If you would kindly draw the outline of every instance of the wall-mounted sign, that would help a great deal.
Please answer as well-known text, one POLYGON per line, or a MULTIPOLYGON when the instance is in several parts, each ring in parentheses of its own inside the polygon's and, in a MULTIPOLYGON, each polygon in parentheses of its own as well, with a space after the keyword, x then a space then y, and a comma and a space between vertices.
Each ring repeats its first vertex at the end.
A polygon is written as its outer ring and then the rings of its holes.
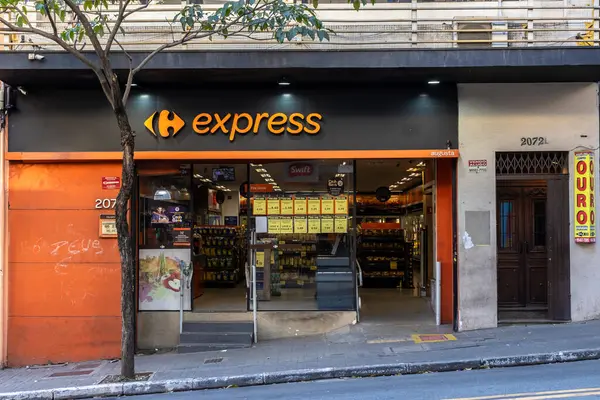
POLYGON ((327 185, 327 190, 330 195, 334 196, 338 196, 342 194, 344 190, 344 183, 343 178, 339 178, 335 177, 333 178, 328 180, 327 185))
POLYGON ((575 182, 574 195, 575 209, 574 223, 575 229, 574 234, 576 243, 596 243, 595 210, 595 176, 594 171, 595 165, 593 152, 577 152, 574 154, 575 172, 575 182))
POLYGON ((101 214, 99 217, 99 237, 104 238, 117 238, 116 220, 116 216, 113 214, 101 214))
MULTIPOLYGON (((215 134, 219 133, 228 136, 230 142, 234 141, 237 135, 244 135, 249 133, 258 134, 261 126, 265 125, 270 133, 281 136, 285 132, 291 135, 297 135, 304 133, 311 135, 317 134, 321 129, 322 114, 315 113, 304 114, 299 112, 288 114, 279 112, 271 114, 265 112, 256 114, 242 113, 229 113, 225 114, 213 113, 201 113, 196 115, 191 124, 193 131, 200 135, 215 134)), ((144 126, 155 136, 166 138, 177 135, 186 125, 186 121, 174 112, 167 110, 152 113, 144 122, 144 126)))
POLYGON ((482 172, 486 172, 487 170, 487 160, 468 160, 468 168, 469 172, 473 172, 477 173, 482 172))
POLYGON ((191 228, 173 228, 173 247, 189 247, 191 244, 191 228))
POLYGON ((286 164, 286 169, 287 173, 284 177, 284 182, 318 182, 319 176, 318 165, 310 162, 292 162, 286 164))
POLYGON ((121 179, 122 178, 113 176, 111 177, 102 177, 102 189, 105 190, 109 190, 120 189, 121 185, 121 179))

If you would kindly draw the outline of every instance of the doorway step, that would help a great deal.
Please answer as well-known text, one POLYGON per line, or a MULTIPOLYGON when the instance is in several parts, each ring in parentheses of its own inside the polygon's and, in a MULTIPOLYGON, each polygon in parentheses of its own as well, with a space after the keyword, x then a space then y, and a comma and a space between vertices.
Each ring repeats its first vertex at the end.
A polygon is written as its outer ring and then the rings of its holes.
POLYGON ((252 347, 253 339, 253 325, 252 321, 231 321, 225 322, 205 321, 183 322, 183 331, 180 335, 180 343, 177 347, 178 353, 190 353, 252 347))
POLYGON ((548 308, 543 306, 529 306, 525 307, 498 307, 498 324, 543 324, 554 322, 549 319, 548 308))

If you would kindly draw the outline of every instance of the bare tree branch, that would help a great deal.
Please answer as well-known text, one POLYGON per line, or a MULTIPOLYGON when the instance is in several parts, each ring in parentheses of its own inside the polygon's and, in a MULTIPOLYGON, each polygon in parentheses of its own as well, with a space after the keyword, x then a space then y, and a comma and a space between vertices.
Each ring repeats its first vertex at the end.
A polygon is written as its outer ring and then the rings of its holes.
MULTIPOLYGON (((96 53, 99 57, 103 54, 103 50, 97 36, 94 31, 89 19, 85 14, 80 8, 78 4, 76 4, 71 0, 63 0, 66 5, 70 8, 84 28, 86 34, 89 38, 94 49, 96 53)), ((105 60, 101 59, 101 62, 103 65, 105 60)))
POLYGON ((129 16, 135 12, 140 11, 148 7, 150 1, 143 5, 134 9, 129 12, 125 12, 131 1, 132 0, 126 0, 123 3, 123 0, 119 0, 119 11, 113 27, 109 31, 109 35, 105 49, 105 55, 108 56, 115 38, 119 31, 124 20, 129 16))
POLYGON ((163 44, 153 51, 140 62, 139 65, 132 70, 132 75, 134 75, 138 72, 155 56, 159 53, 167 49, 184 44, 192 40, 199 39, 215 35, 216 34, 222 33, 232 26, 237 24, 240 20, 249 15, 251 15, 262 9, 267 8, 276 2, 273 1, 261 4, 260 6, 256 6, 247 12, 237 16, 236 18, 217 29, 206 32, 201 28, 195 31, 189 31, 194 33, 187 35, 180 39, 169 43, 163 44))
POLYGON ((57 27, 53 17, 51 14, 48 4, 47 0, 43 0, 44 4, 44 8, 46 12, 48 18, 52 27, 54 35, 58 37, 59 34, 58 33, 57 27))
POLYGON ((0 22, 6 26, 12 31, 16 33, 29 33, 41 36, 54 42, 66 51, 75 56, 79 60, 89 67, 95 72, 99 72, 100 70, 99 66, 96 65, 90 60, 82 54, 75 50, 67 43, 60 39, 60 37, 56 37, 49 33, 43 30, 33 27, 29 22, 27 27, 20 27, 14 24, 2 17, 0 17, 0 22))

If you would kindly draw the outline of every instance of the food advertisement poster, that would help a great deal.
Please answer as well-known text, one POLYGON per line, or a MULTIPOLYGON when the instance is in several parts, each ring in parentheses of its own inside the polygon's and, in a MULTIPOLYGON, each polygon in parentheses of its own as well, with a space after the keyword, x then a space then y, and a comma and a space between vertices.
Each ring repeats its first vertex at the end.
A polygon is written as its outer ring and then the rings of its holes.
POLYGON ((580 243, 596 243, 595 208, 595 176, 594 171, 595 167, 594 152, 577 152, 574 154, 575 170, 575 182, 574 194, 575 198, 574 221, 574 230, 575 242, 580 243))
POLYGON ((190 249, 139 249, 139 263, 140 267, 139 276, 139 309, 142 311, 178 311, 180 308, 180 294, 183 289, 184 295, 184 310, 191 310, 190 292, 190 288, 184 288, 182 277, 182 271, 189 265, 191 258, 190 249))

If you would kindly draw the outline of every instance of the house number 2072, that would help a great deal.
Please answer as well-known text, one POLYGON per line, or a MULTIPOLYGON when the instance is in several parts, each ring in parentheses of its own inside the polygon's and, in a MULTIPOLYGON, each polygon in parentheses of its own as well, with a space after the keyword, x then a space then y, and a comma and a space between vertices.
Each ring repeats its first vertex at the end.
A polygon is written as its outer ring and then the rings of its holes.
POLYGON ((106 198, 102 199, 96 199, 95 202, 95 208, 98 209, 111 209, 115 208, 116 200, 117 199, 113 199, 106 198))
POLYGON ((541 146, 549 143, 545 137, 522 137, 521 140, 521 146, 541 146))

